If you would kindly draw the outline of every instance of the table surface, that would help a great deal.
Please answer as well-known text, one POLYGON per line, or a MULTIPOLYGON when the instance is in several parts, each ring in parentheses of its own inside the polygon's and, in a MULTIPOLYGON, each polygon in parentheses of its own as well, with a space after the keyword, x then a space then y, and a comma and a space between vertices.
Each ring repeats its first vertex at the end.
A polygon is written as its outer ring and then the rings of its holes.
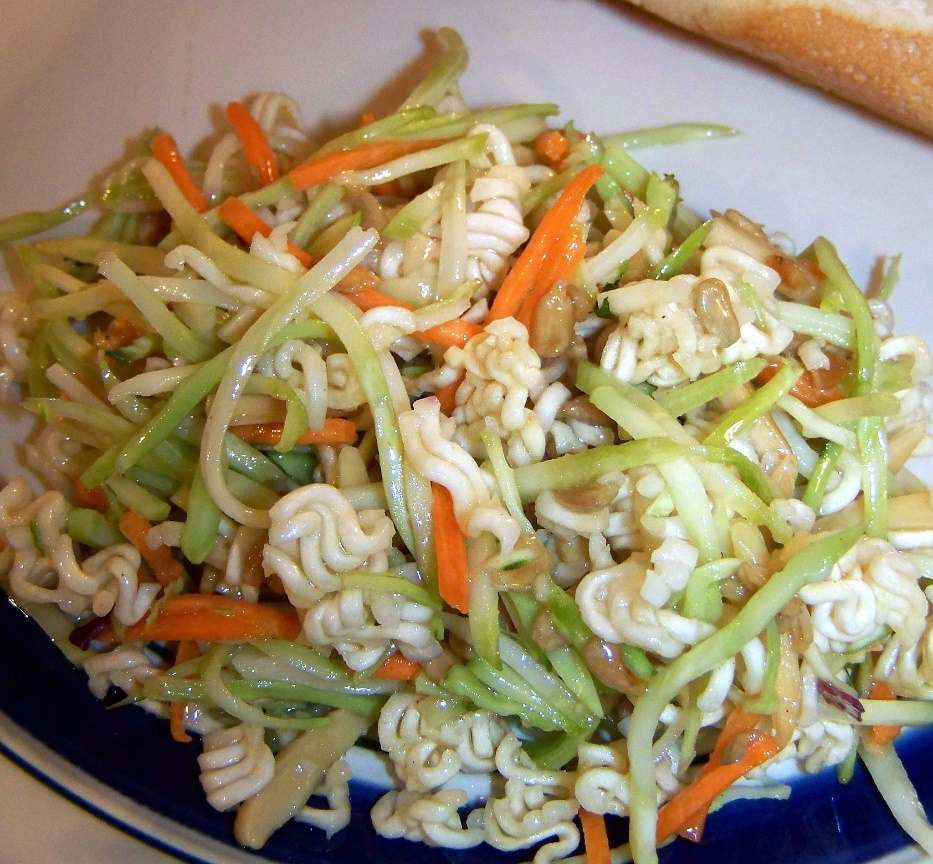
POLYGON ((0 854, 1 864, 59 864, 65 860, 73 864, 100 864, 104 862, 118 862, 122 864, 172 864, 178 860, 149 847, 132 837, 105 823, 60 795, 54 794, 44 785, 7 759, 0 756, 0 787, 3 791, 3 805, 0 809, 0 835, 3 839, 0 854))

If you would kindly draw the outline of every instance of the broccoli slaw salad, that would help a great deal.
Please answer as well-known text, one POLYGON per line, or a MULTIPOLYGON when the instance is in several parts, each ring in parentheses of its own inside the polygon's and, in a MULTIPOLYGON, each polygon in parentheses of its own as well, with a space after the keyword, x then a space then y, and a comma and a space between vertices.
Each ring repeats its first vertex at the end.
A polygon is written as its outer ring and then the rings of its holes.
POLYGON ((0 491, 0 569, 6 594, 52 635, 98 698, 162 715, 175 741, 202 740, 197 769, 209 806, 233 813, 236 841, 257 850, 291 818, 330 836, 350 823, 349 750, 356 744, 384 753, 394 782, 370 812, 377 834, 454 849, 529 850, 536 863, 653 864, 659 847, 679 837, 700 843, 707 814, 740 798, 787 798, 789 774, 834 769, 845 784, 861 759, 903 830, 932 855, 933 833, 893 743, 905 728, 933 723, 933 499, 907 461, 931 452, 926 379, 933 371, 923 339, 895 334, 889 299, 898 279, 895 257, 859 288, 830 241, 820 236, 800 252, 735 209, 700 217, 683 203, 676 178, 645 170, 631 150, 734 133, 725 126, 682 124, 604 136, 556 124, 552 103, 470 109, 458 89, 468 56, 457 33, 439 30, 440 60, 394 114, 367 117, 328 142, 308 137, 296 102, 277 92, 226 105, 222 129, 186 158, 171 135, 155 129, 95 191, 54 211, 19 214, 0 222, 23 282, 0 306, 0 386, 37 424, 20 454, 42 485, 14 476, 0 491), (93 208, 98 213, 88 233, 22 242, 93 208), (628 818, 629 842, 610 849, 606 820, 628 818), (482 797, 464 792, 470 777, 484 780, 482 797))

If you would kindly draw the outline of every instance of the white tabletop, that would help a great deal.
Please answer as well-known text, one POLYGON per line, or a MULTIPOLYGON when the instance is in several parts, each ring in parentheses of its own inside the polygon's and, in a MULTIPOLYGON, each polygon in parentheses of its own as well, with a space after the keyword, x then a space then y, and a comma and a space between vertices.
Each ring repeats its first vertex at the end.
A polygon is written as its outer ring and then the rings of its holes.
POLYGON ((0 787, 3 791, 3 805, 0 809, 0 837, 4 838, 0 851, 0 861, 4 864, 59 864, 65 860, 73 864, 101 864, 105 862, 119 862, 123 864, 170 864, 177 861, 109 825, 59 795, 51 793, 48 788, 7 759, 0 756, 0 787))

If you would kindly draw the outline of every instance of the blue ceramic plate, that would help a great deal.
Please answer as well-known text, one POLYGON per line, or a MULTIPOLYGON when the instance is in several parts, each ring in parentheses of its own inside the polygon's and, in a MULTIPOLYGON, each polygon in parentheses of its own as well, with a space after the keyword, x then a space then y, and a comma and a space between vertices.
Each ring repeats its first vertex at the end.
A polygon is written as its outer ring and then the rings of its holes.
MULTIPOLYGON (((927 294, 933 251, 928 242, 933 172, 927 144, 758 66, 686 37, 606 0, 474 0, 468 3, 421 0, 378 4, 359 0, 213 4, 31 0, 6 0, 0 39, 0 212, 52 206, 84 187, 87 179, 121 156, 125 140, 156 124, 172 131, 185 148, 211 129, 208 107, 262 89, 281 89, 295 96, 312 122, 351 123, 362 110, 386 111, 398 102, 424 68, 420 31, 447 24, 461 30, 473 55, 463 92, 475 104, 512 101, 557 101, 580 127, 610 131, 689 119, 729 123, 743 130, 743 137, 638 154, 648 165, 677 173, 688 202, 699 208, 736 207, 805 244, 819 232, 831 235, 860 278, 878 252, 906 252, 895 308, 909 329, 933 337, 933 316, 927 294)), ((12 757, 100 816, 192 860, 258 860, 231 845, 232 816, 216 814, 205 804, 195 771, 198 746, 173 744, 163 723, 135 709, 108 710, 87 691, 86 681, 15 607, 0 601, 0 742, 12 757)), ((889 853, 906 843, 862 770, 847 787, 837 786, 834 773, 798 781, 790 801, 737 803, 712 816, 702 845, 680 842, 662 851, 662 860, 683 862, 784 861, 854 864, 889 853)), ((368 808, 377 790, 356 783, 353 825, 330 841, 305 826, 287 825, 262 852, 270 861, 354 864, 362 857, 388 864, 507 860, 487 847, 461 853, 378 839, 369 825, 368 808)), ((933 752, 933 736, 918 732, 904 741, 903 754, 923 800, 933 803, 933 777, 923 770, 933 752)), ((0 451, 0 475, 15 471, 15 450, 9 445, 0 451)), ((3 827, 6 834, 42 829, 38 824, 3 827)), ((5 419, 5 439, 11 445, 19 430, 5 419)))

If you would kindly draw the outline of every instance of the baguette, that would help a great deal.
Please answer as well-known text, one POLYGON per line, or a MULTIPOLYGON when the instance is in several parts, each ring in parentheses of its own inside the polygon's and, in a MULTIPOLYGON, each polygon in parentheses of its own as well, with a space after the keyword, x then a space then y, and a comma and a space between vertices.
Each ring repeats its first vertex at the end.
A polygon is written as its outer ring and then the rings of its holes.
POLYGON ((903 125, 933 137, 933 3, 922 0, 629 0, 629 2, 696 34, 711 38, 756 57, 773 63, 791 75, 872 110, 903 125))

